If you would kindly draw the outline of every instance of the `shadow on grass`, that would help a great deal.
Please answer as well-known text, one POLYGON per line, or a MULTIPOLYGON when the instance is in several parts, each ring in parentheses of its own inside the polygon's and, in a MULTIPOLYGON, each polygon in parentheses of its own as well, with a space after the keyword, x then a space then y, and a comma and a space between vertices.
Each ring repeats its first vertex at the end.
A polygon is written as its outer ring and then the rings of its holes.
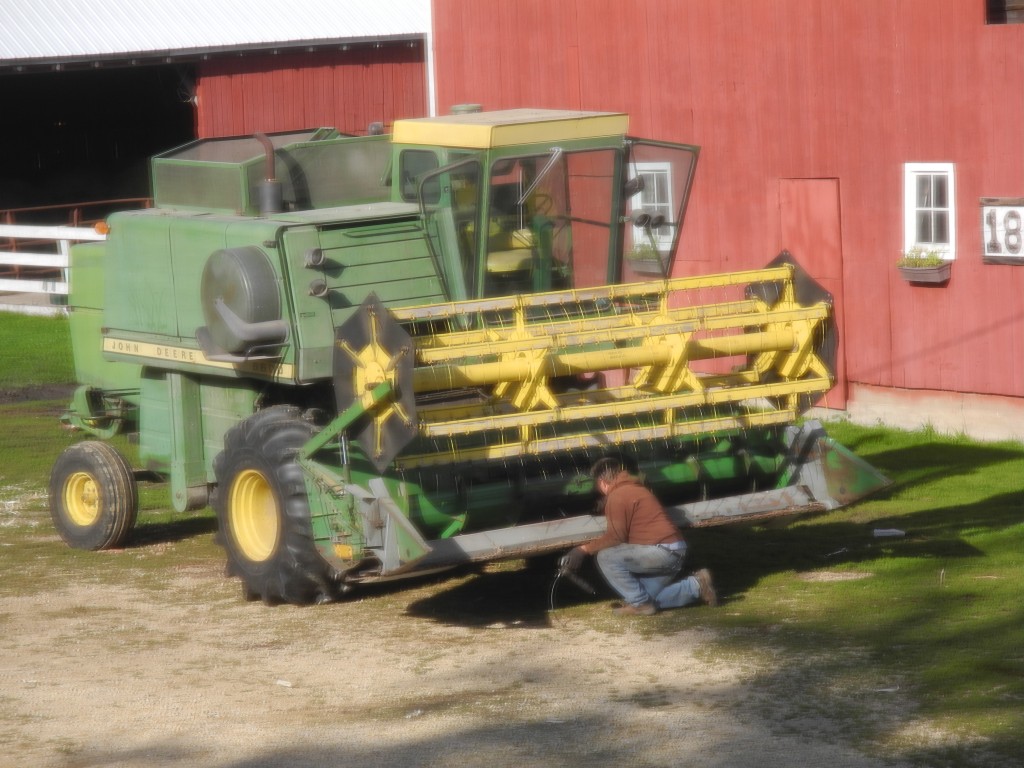
POLYGON ((688 564, 692 567, 708 567, 714 571, 719 585, 726 597, 744 592, 766 576, 779 572, 813 570, 886 558, 932 559, 937 562, 982 557, 983 553, 962 537, 964 529, 999 531, 1020 524, 1024 498, 1020 493, 1003 493, 970 503, 946 506, 898 515, 885 515, 864 523, 841 521, 780 529, 734 527, 697 530, 688 533, 694 558, 688 564), (874 530, 891 528, 902 531, 904 536, 875 537, 874 530))
MULTIPOLYGON (((946 581, 928 578, 924 568, 909 567, 853 590, 831 592, 835 603, 818 616, 805 614, 793 622, 787 609, 765 613, 771 634, 768 643, 792 662, 764 666, 751 684, 772 703, 762 710, 773 723, 773 732, 798 734, 808 719, 836 728, 842 738, 875 745, 874 749, 897 754, 914 765, 965 768, 1018 765, 1024 750, 1024 685, 1024 657, 1020 652, 1024 607, 1017 597, 1020 589, 1003 576, 988 574, 984 568, 952 569, 946 581)), ((765 623, 722 635, 717 642, 756 656, 764 654, 765 623)), ((820 586, 816 600, 830 599, 820 586)), ((794 591, 785 591, 787 600, 796 600, 794 591)))
POLYGON ((211 516, 192 517, 166 522, 137 524, 125 545, 126 549, 150 546, 155 544, 176 542, 213 533, 217 530, 217 520, 211 516))
POLYGON ((919 433, 898 433, 880 429, 860 429, 843 439, 843 444, 891 479, 894 484, 868 498, 861 510, 838 510, 815 517, 813 524, 778 528, 733 526, 688 531, 687 536, 691 543, 691 567, 711 567, 726 595, 741 594, 766 576, 777 572, 810 570, 874 560, 880 557, 949 560, 976 558, 984 554, 962 537, 965 530, 998 532, 1021 523, 1024 506, 1024 489, 1008 478, 1019 477, 1024 465, 1024 453, 1018 445, 977 443, 950 439, 923 439, 919 433), (903 537, 877 538, 874 529, 894 529, 905 532, 903 537))
POLYGON ((1024 456, 1019 446, 1004 444, 983 444, 966 441, 960 442, 951 439, 922 442, 920 436, 914 433, 897 433, 879 428, 847 439, 842 444, 894 481, 894 485, 879 494, 878 498, 885 498, 941 479, 978 474, 987 468, 1005 463, 1021 461, 1024 456), (907 440, 907 446, 877 450, 879 444, 891 445, 894 439, 907 440))
MULTIPOLYGON (((856 718, 874 743, 894 745, 916 764, 967 767, 1016 764, 1011 757, 1024 753, 1024 714, 1021 709, 1024 656, 1019 652, 1024 613, 1016 580, 1020 572, 1015 560, 1024 513, 1024 494, 1020 481, 1024 455, 1019 447, 937 440, 876 451, 872 435, 845 443, 896 482, 860 508, 826 514, 808 524, 785 529, 722 529, 691 532, 695 553, 715 570, 726 594, 738 600, 763 577, 781 571, 809 571, 863 563, 886 577, 844 590, 836 588, 819 617, 808 611, 788 624, 771 617, 790 617, 788 607, 761 612, 773 624, 774 639, 800 662, 766 670, 758 680, 765 691, 828 691, 852 679, 866 684, 846 697, 805 697, 796 705, 786 698, 776 711, 780 727, 802 722, 801 709, 835 717, 836 701, 859 699, 880 707, 875 720, 856 718), (864 649, 867 663, 851 665, 842 650, 864 649), (885 705, 879 691, 900 690, 902 705, 885 705), (904 537, 875 538, 873 528, 904 530, 904 537), (960 732, 972 736, 961 743, 950 741, 960 732)), ((763 645, 763 634, 739 632, 730 640, 755 653, 763 645)), ((783 588, 779 594, 796 601, 797 592, 783 588)))
MULTIPOLYGON (((820 515, 814 524, 783 527, 733 525, 684 531, 690 546, 684 574, 706 567, 713 571, 723 603, 738 598, 770 574, 792 571, 810 571, 888 558, 930 559, 937 561, 978 558, 984 554, 962 537, 964 528, 998 531, 1020 523, 1024 492, 997 493, 970 501, 911 512, 887 513, 905 496, 910 497, 919 486, 978 474, 999 464, 1022 461, 1021 450, 997 445, 933 441, 874 451, 884 437, 892 445, 892 431, 875 435, 869 430, 849 441, 849 446, 894 480, 894 484, 873 497, 878 511, 867 523, 842 519, 842 510, 820 515), (877 538, 874 529, 896 528, 905 532, 903 537, 877 538)), ((536 625, 540 615, 550 607, 550 591, 555 572, 553 562, 549 570, 540 574, 526 570, 486 574, 411 605, 410 612, 450 623, 472 625, 496 623, 536 625)), ((566 583, 557 588, 557 607, 614 598, 599 575, 592 570, 587 579, 599 590, 593 599, 566 583)), ((908 441, 921 438, 910 435, 908 441)))
MULTIPOLYGON (((996 530, 1020 523, 1020 494, 1002 494, 967 505, 955 505, 872 521, 868 524, 842 521, 784 528, 731 526, 687 530, 685 534, 690 545, 684 574, 706 567, 712 570, 723 603, 737 598, 769 575, 790 571, 810 571, 875 560, 881 557, 946 560, 982 557, 983 553, 962 538, 960 530, 966 527, 996 530), (874 529, 878 527, 899 527, 907 535, 895 538, 875 538, 874 529)), ((553 562, 548 568, 538 567, 482 574, 410 605, 409 613, 448 623, 473 626, 497 624, 540 627, 543 615, 550 609, 555 570, 553 562)), ((590 562, 584 576, 597 589, 597 596, 589 596, 564 579, 556 587, 555 604, 558 608, 615 598, 590 562)))

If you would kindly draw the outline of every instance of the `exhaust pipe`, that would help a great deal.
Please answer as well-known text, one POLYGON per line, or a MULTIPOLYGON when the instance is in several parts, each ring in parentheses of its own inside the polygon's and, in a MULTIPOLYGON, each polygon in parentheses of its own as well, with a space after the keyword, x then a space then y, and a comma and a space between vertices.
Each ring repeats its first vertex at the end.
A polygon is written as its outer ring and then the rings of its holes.
POLYGON ((265 178, 260 187, 259 211, 261 216, 269 216, 283 211, 283 190, 281 182, 276 179, 275 151, 272 143, 265 133, 258 132, 253 135, 262 145, 266 155, 265 178))

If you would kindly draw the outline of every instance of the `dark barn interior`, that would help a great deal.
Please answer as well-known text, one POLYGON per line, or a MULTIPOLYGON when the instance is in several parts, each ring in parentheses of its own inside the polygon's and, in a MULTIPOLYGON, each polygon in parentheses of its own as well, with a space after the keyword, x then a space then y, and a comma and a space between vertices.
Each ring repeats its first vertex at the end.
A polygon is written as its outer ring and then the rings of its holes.
MULTIPOLYGON (((35 71, 0 75, 0 99, 5 105, 5 119, 0 122, 0 146, 4 147, 0 170, 0 211, 37 206, 58 205, 119 198, 149 197, 149 156, 192 140, 195 135, 191 68, 178 64, 35 71)), ((17 214, 16 220, 40 217, 17 214)))

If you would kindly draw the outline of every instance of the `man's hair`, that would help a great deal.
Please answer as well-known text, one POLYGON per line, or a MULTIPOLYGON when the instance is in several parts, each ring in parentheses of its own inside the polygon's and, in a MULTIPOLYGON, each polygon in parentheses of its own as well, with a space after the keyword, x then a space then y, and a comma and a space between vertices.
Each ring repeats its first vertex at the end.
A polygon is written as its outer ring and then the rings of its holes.
POLYGON ((612 457, 604 457, 595 462, 591 469, 590 473, 592 478, 595 483, 599 480, 603 480, 610 482, 621 473, 626 470, 624 463, 619 459, 612 457))

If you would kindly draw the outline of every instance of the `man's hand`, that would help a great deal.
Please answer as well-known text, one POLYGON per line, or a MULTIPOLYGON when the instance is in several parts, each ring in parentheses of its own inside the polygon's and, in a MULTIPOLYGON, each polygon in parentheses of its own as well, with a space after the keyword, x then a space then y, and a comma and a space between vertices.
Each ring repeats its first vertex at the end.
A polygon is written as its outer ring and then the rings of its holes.
POLYGON ((564 571, 575 572, 579 570, 588 554, 579 545, 564 555, 560 562, 560 566, 564 571))

